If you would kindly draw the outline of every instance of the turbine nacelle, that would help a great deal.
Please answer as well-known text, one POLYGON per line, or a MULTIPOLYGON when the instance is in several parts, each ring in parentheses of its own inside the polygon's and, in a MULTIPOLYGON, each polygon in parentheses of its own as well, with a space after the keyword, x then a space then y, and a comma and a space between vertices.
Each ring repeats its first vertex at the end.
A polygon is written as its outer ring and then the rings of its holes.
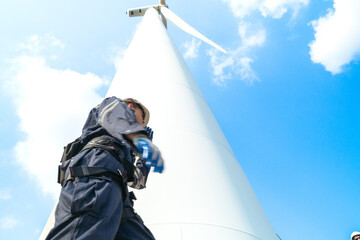
POLYGON ((145 12, 150 8, 154 8, 155 9, 160 13, 161 6, 168 7, 168 5, 157 4, 159 5, 151 5, 138 8, 132 8, 127 10, 126 13, 129 17, 135 17, 144 16, 145 12))
POLYGON ((144 16, 145 12, 150 8, 152 8, 156 9, 159 14, 162 18, 163 24, 164 22, 165 27, 167 27, 167 20, 171 21, 171 22, 184 31, 197 38, 205 42, 219 50, 223 52, 223 53, 227 53, 227 51, 200 33, 184 21, 173 12, 172 11, 168 9, 168 5, 165 4, 165 0, 160 0, 160 4, 156 5, 144 6, 144 7, 128 9, 126 13, 129 17, 133 17, 144 16))

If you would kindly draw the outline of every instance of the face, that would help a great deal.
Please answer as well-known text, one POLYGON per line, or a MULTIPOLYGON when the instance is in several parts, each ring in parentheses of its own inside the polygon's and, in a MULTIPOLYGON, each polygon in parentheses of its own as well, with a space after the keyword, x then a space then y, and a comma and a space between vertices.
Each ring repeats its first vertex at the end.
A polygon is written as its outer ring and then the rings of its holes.
POLYGON ((132 109, 134 110, 134 112, 136 119, 137 123, 140 124, 140 125, 145 127, 145 123, 143 118, 143 114, 141 110, 140 109, 133 106, 133 104, 129 104, 128 106, 132 109))
POLYGON ((352 240, 360 240, 360 235, 357 235, 353 237, 352 240))

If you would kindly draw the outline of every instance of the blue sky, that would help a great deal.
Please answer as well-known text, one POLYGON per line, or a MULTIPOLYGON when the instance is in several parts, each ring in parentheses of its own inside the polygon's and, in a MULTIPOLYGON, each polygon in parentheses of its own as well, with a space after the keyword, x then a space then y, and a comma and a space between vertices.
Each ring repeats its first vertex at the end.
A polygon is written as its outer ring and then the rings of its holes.
MULTIPOLYGON (((359 105, 360 73, 360 3, 356 0, 290 0, 286 1, 262 0, 174 1, 168 0, 169 8, 202 33, 230 52, 225 55, 198 41, 169 23, 168 32, 184 56, 188 65, 240 163, 276 232, 285 240, 323 239, 332 240, 349 239, 352 231, 360 229, 359 213, 360 149, 359 105)), ((57 163, 60 158, 62 146, 79 135, 88 111, 104 97, 109 84, 141 18, 128 18, 125 12, 127 8, 156 4, 152 1, 73 1, 18 0, 0 2, 0 107, 2 112, 0 119, 0 237, 6 239, 37 239, 55 202, 58 189, 56 182, 57 163)))

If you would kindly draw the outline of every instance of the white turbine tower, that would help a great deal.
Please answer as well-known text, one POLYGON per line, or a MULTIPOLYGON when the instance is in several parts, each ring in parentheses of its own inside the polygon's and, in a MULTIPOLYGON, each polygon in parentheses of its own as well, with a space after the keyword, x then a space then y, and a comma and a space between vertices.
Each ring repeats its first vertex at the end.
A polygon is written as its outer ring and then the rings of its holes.
MULTIPOLYGON (((165 170, 163 174, 150 174, 146 189, 136 192, 138 199, 135 203, 135 208, 158 240, 273 240, 279 239, 275 233, 230 147, 179 51, 168 35, 166 29, 166 18, 185 31, 197 37, 224 52, 226 51, 199 33, 169 10, 164 0, 159 0, 161 4, 128 10, 129 16, 145 16, 125 54, 118 70, 108 91, 107 96, 116 96, 120 98, 134 97, 144 104, 151 111, 150 125, 154 131, 154 142, 160 149, 165 160, 165 170)), ((46 236, 53 224, 51 217, 43 231, 42 237, 46 236)))

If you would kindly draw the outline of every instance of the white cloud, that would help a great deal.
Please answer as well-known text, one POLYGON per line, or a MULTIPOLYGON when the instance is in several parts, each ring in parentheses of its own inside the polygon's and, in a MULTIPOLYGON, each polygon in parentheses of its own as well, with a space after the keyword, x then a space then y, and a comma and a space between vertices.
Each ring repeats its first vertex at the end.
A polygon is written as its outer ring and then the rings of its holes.
POLYGON ((186 50, 184 54, 184 58, 186 59, 197 58, 199 49, 201 45, 201 41, 197 39, 193 38, 192 38, 191 42, 188 41, 184 43, 184 47, 186 50))
POLYGON ((342 70, 342 66, 346 65, 356 58, 360 53, 360 0, 334 0, 333 9, 329 9, 328 14, 324 17, 319 18, 311 23, 315 31, 315 40, 309 44, 311 59, 313 62, 323 64, 326 70, 334 74, 340 73, 342 70))
POLYGON ((213 80, 217 84, 224 86, 229 79, 236 78, 250 83, 259 80, 251 65, 256 57, 251 55, 252 51, 254 48, 263 46, 266 40, 266 29, 262 28, 261 20, 251 24, 247 17, 254 13, 261 13, 262 17, 280 18, 291 9, 292 13, 292 21, 295 17, 301 8, 307 6, 310 0, 224 0, 222 1, 228 5, 234 16, 240 20, 239 22, 238 31, 240 37, 241 43, 238 47, 233 50, 230 50, 228 54, 223 56, 213 51, 209 51, 208 53, 211 57, 211 64, 214 76, 213 80))
POLYGON ((238 31, 242 41, 242 47, 244 50, 244 48, 248 49, 252 47, 261 46, 263 45, 266 39, 266 33, 265 29, 261 28, 261 27, 250 24, 243 21, 239 23, 239 26, 238 31))
POLYGON ((251 13, 259 8, 260 4, 263 0, 223 0, 223 2, 227 3, 229 6, 235 17, 242 18, 246 17, 246 16, 251 14, 251 13))
POLYGON ((233 69, 234 63, 234 58, 229 54, 225 56, 226 55, 219 55, 219 54, 216 50, 212 49, 211 49, 206 53, 211 57, 210 60, 213 71, 212 73, 214 77, 213 78, 213 82, 218 85, 221 86, 226 86, 226 81, 232 78, 231 70, 233 69))
POLYGON ((293 17, 295 17, 298 13, 301 8, 301 7, 306 6, 309 4, 309 0, 263 0, 265 1, 261 1, 261 3, 259 7, 259 9, 264 17, 280 18, 290 9, 291 9, 293 13, 293 17))
POLYGON ((230 79, 235 80, 241 80, 251 84, 255 81, 259 80, 251 66, 253 60, 242 53, 241 49, 237 49, 236 51, 230 51, 227 55, 219 54, 219 52, 212 49, 208 51, 208 54, 211 58, 211 65, 213 69, 213 82, 218 85, 223 87, 227 85, 227 83, 230 79))
POLYGON ((59 53, 63 52, 65 48, 65 44, 63 43, 50 33, 49 33, 42 37, 35 35, 31 36, 26 43, 21 43, 18 49, 20 51, 24 54, 29 55, 36 57, 45 57, 55 60, 59 57, 59 53))
POLYGON ((0 227, 3 229, 11 229, 15 227, 19 224, 19 221, 16 219, 12 217, 8 216, 4 217, 0 220, 0 227))
POLYGON ((102 98, 97 94, 96 90, 107 82, 92 73, 82 74, 69 70, 60 70, 48 67, 43 49, 60 48, 65 46, 54 37, 49 35, 44 37, 32 36, 28 42, 24 44, 22 50, 27 50, 22 55, 10 61, 11 67, 6 88, 13 100, 16 112, 20 119, 20 131, 24 133, 24 139, 17 143, 15 149, 16 161, 23 169, 27 173, 36 180, 44 193, 51 193, 56 199, 58 196, 59 186, 56 182, 57 168, 64 145, 80 135, 82 127, 91 108, 100 102, 102 98))
POLYGON ((236 80, 236 79, 244 81, 251 84, 255 81, 259 80, 255 72, 251 66, 251 63, 253 63, 253 58, 248 57, 249 53, 253 47, 259 47, 263 45, 266 39, 266 33, 265 29, 253 25, 243 21, 239 23, 239 35, 240 35, 242 44, 235 50, 231 50, 225 55, 215 50, 211 49, 208 53, 211 58, 210 60, 211 62, 213 78, 214 83, 221 86, 226 86, 228 80, 232 79, 236 80))
POLYGON ((0 190, 0 200, 8 200, 12 198, 12 196, 10 192, 6 190, 0 190))
POLYGON ((243 18, 253 13, 259 10, 264 17, 281 18, 290 8, 293 12, 293 15, 296 15, 302 6, 307 6, 310 0, 223 0, 223 2, 228 3, 230 8, 232 11, 235 17, 243 18))

